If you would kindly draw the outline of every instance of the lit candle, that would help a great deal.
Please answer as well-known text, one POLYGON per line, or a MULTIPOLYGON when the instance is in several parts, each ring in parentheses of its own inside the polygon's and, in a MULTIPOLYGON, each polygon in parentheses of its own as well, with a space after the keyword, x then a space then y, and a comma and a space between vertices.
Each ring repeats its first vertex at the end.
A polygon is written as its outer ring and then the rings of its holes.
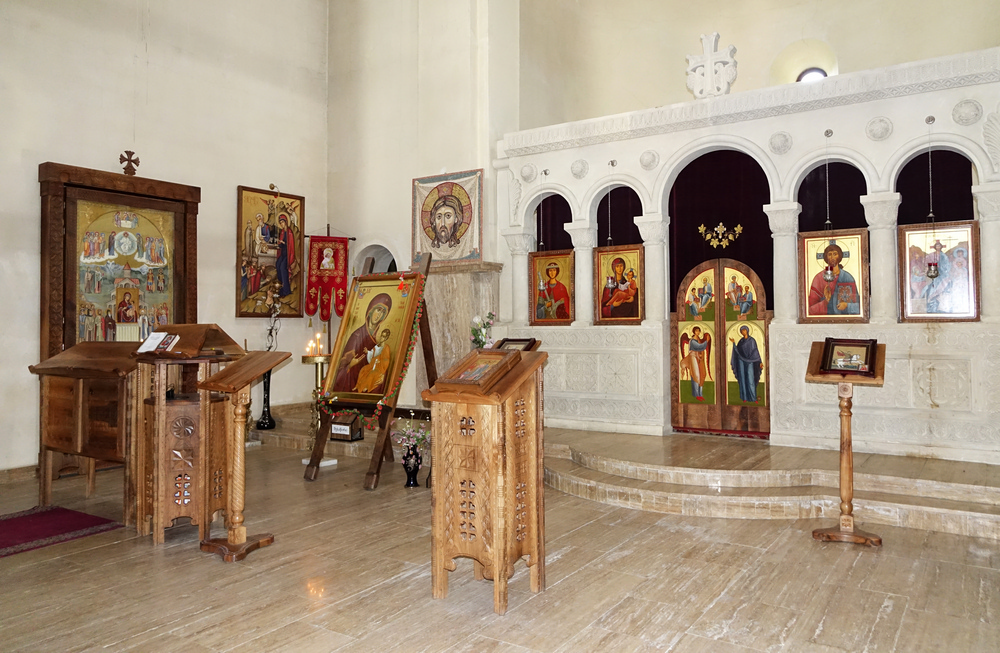
POLYGON ((313 355, 314 341, 310 340, 307 347, 307 351, 309 355, 313 355))

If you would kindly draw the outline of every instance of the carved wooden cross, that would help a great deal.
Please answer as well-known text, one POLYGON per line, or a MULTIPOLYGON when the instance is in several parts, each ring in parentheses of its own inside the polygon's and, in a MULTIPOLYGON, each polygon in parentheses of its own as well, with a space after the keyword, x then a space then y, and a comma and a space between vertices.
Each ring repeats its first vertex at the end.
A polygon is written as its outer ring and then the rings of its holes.
POLYGON ((126 164, 124 168, 124 174, 132 176, 136 175, 136 167, 141 163, 137 157, 133 158, 135 152, 126 150, 123 154, 120 155, 120 163, 126 164))

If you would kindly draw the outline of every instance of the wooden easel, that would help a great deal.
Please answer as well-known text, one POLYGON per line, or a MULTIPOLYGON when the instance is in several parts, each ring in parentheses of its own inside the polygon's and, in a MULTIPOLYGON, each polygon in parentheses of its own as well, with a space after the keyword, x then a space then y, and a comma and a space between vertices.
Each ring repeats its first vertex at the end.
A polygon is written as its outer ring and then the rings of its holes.
MULTIPOLYGON (((377 488, 383 461, 393 462, 394 458, 389 431, 395 412, 398 393, 385 400, 379 418, 378 430, 369 469, 366 474, 363 487, 369 491, 377 488)), ((419 308, 420 314, 418 326, 428 382, 428 386, 433 386, 437 379, 437 374, 427 308, 426 299, 422 295, 419 308)), ((312 453, 304 474, 305 480, 312 481, 316 479, 329 435, 324 428, 317 428, 315 441, 312 453)), ((329 404, 334 410, 346 408, 358 410, 365 416, 373 416, 377 405, 362 405, 338 402, 329 404)), ((410 271, 422 274, 426 278, 429 272, 432 256, 427 252, 410 271)), ((372 274, 374 266, 374 257, 367 257, 362 268, 362 275, 372 274)))
POLYGON ((841 513, 838 526, 821 529, 815 529, 812 533, 813 538, 820 541, 830 541, 861 544, 877 547, 882 545, 881 537, 855 528, 853 513, 853 465, 851 411, 854 384, 880 387, 884 384, 885 344, 877 344, 875 367, 875 376, 869 377, 841 374, 819 373, 824 346, 824 342, 813 342, 805 378, 806 382, 814 383, 837 384, 840 412, 840 505, 841 513))

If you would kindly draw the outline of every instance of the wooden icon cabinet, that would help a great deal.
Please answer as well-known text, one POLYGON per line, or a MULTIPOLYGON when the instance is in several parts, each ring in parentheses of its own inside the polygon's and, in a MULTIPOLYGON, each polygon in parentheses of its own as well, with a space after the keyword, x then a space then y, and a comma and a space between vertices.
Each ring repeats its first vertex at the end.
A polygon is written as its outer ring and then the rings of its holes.
POLYGON ((494 612, 504 614, 507 608, 507 583, 519 558, 527 557, 532 592, 541 592, 545 587, 543 463, 542 364, 548 355, 542 352, 520 352, 520 361, 490 388, 458 391, 434 387, 421 393, 424 399, 432 402, 432 597, 446 598, 448 587, 448 573, 456 568, 455 557, 473 558, 475 578, 494 580, 494 612))

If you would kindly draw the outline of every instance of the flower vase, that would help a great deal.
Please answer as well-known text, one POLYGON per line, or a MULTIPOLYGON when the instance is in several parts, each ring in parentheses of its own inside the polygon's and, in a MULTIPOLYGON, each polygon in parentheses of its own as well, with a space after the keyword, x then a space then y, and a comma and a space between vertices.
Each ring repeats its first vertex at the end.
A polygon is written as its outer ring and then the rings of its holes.
POLYGON ((417 475, 422 463, 422 458, 418 446, 408 446, 402 458, 402 462, 407 478, 405 485, 406 488, 419 487, 417 475))

